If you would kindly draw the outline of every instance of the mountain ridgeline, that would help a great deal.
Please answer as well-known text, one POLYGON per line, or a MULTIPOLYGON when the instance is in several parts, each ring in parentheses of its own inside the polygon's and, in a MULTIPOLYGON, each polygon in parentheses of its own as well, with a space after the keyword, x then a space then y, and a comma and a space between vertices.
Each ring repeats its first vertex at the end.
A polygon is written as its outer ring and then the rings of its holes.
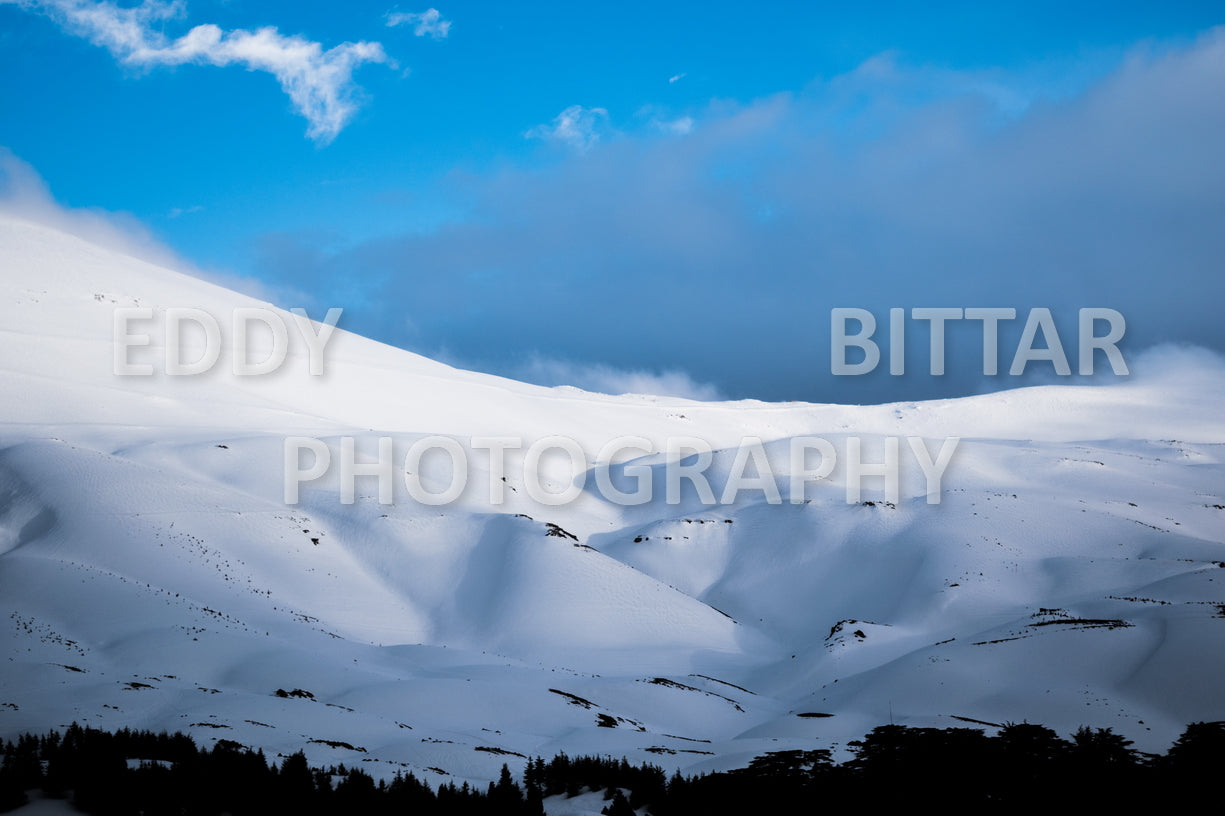
MULTIPOLYGON (((1193 722, 1225 721, 1225 423, 1225 374, 1219 361, 1189 351, 1127 358, 1135 373, 1118 385, 1032 387, 948 401, 870 405, 722 403, 539 387, 451 367, 336 327, 317 377, 293 314, 278 312, 292 339, 282 371, 239 377, 222 367, 194 376, 116 374, 116 310, 150 310, 153 320, 130 324, 151 343, 126 349, 134 364, 167 352, 159 322, 173 309, 198 309, 228 328, 238 310, 273 307, 232 291, 101 248, 48 227, 0 215, 0 736, 8 740, 83 723, 100 730, 181 733, 218 761, 259 766, 232 745, 388 780, 412 771, 433 797, 499 782, 502 766, 537 756, 612 756, 706 779, 695 792, 795 764, 861 785, 879 722, 905 723, 900 750, 931 756, 942 739, 968 763, 1003 743, 955 728, 1028 719, 1069 735, 1082 725, 1161 753, 1193 722), (598 472, 573 473, 564 454, 525 461, 532 443, 557 436, 572 441, 593 466, 612 439, 634 436, 646 447, 617 461, 610 478, 624 490, 639 474, 657 486, 646 502, 621 505, 597 490, 598 472), (452 474, 446 450, 433 450, 407 472, 405 451, 441 437, 468 462, 468 488, 444 504, 414 499, 408 484, 440 496, 452 474), (902 453, 896 496, 884 478, 865 476, 860 500, 847 502, 854 445, 874 463, 895 443, 902 453), (820 450, 794 465, 795 440, 826 439, 838 460, 792 502, 794 469, 817 471, 820 450), (369 473, 385 439, 393 452, 390 502, 377 475, 340 478, 345 451, 369 473), (669 501, 667 468, 696 462, 714 487, 712 504, 689 482, 669 501), (936 458, 947 439, 958 438, 933 505, 917 456, 936 458), (305 470, 322 450, 334 465, 286 500, 286 471, 305 470), (769 465, 757 488, 727 494, 722 487, 756 455, 769 465), (496 473, 488 439, 522 439, 496 473), (710 458, 667 451, 685 438, 710 445, 710 458), (315 440, 288 464, 287 438, 315 440), (538 501, 539 489, 573 501, 538 501)), ((273 353, 274 339, 252 334, 251 360, 273 353)), ((949 797, 976 784, 939 776, 949 797)))

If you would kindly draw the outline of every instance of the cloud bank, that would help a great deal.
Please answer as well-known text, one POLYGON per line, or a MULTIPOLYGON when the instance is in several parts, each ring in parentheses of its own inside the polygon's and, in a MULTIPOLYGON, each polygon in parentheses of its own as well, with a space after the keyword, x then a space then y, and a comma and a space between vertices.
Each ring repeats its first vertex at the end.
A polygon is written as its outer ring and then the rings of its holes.
POLYGON ((1067 347, 1073 348, 1079 307, 1115 308, 1129 319, 1123 354, 1168 340, 1225 350, 1219 304, 1225 301, 1225 231, 1219 227, 1225 210, 1225 29, 1214 29, 1192 42, 1139 46, 1108 74, 1075 94, 1041 95, 1026 76, 911 66, 885 54, 848 73, 745 104, 717 101, 691 112, 688 132, 662 133, 657 126, 619 123, 618 139, 598 140, 592 127, 608 117, 601 109, 573 106, 531 134, 581 149, 542 165, 520 164, 481 177, 456 172, 438 195, 461 216, 434 231, 348 243, 333 251, 286 244, 260 257, 263 275, 327 297, 360 289, 362 331, 427 353, 441 346, 470 365, 512 374, 534 355, 625 370, 682 371, 732 397, 858 402, 939 397, 1026 385, 1030 378, 982 377, 981 336, 974 326, 949 326, 947 374, 928 375, 926 327, 911 323, 905 377, 891 377, 885 364, 866 377, 830 375, 830 308, 851 306, 872 310, 885 328, 890 307, 1014 307, 1023 318, 1000 328, 1001 357, 1013 354, 1030 307, 1051 307, 1067 347))

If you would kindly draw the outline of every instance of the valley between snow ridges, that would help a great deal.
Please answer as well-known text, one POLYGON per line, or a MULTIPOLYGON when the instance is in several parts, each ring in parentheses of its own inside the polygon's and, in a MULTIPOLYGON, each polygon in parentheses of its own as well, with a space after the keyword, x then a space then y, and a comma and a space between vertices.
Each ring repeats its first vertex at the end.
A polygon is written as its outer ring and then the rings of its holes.
POLYGON ((85 243, 54 230, 5 218, 0 233, 0 736, 79 723, 187 730, 204 743, 223 738, 285 754, 304 746, 312 763, 360 763, 377 775, 407 768, 430 780, 486 781, 519 755, 600 752, 692 770, 737 766, 766 751, 814 743, 841 746, 883 721, 939 726, 1026 719, 1068 731, 1082 724, 1115 728, 1148 749, 1163 750, 1189 720, 1225 719, 1225 473, 1224 376, 1209 364, 1195 377, 1138 379, 1119 386, 1030 388, 959 400, 874 406, 698 402, 541 388, 456 369, 340 331, 328 347, 327 375, 309 378, 300 344, 277 375, 236 379, 224 367, 201 377, 115 377, 111 319, 115 306, 198 307, 222 316, 255 300, 85 243), (769 505, 751 491, 732 506, 669 505, 616 506, 590 492, 566 507, 542 507, 526 497, 520 470, 507 469, 507 503, 492 507, 484 497, 483 453, 469 452, 471 490, 456 504, 426 508, 399 491, 392 506, 378 503, 373 479, 359 480, 357 502, 342 506, 334 476, 304 486, 300 505, 286 506, 282 493, 283 440, 288 435, 359 438, 358 451, 373 456, 378 436, 393 437, 399 453, 424 435, 571 436, 592 453, 616 435, 701 437, 720 450, 708 474, 718 493, 742 436, 760 436, 779 463, 792 436, 822 436, 843 453, 846 435, 861 435, 871 456, 884 436, 961 437, 939 506, 928 505, 917 469, 904 470, 901 501, 890 507, 872 479, 860 505, 847 505, 841 466, 800 505, 769 505))

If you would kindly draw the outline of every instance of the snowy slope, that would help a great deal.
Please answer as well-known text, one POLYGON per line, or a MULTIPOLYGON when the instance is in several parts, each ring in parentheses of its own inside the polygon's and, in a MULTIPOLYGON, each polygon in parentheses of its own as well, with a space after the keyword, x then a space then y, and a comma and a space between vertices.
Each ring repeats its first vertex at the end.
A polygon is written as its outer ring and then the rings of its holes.
MULTIPOLYGON (((79 722, 188 730, 202 741, 225 738, 285 754, 305 745, 312 762, 365 762, 373 774, 408 766, 428 779, 488 780, 518 755, 601 752, 691 769, 738 766, 757 753, 798 744, 842 745, 883 721, 935 725, 1029 719, 1057 727, 1112 726, 1151 750, 1164 749, 1188 720, 1225 719, 1225 421, 1225 374, 1214 361, 1171 356, 1168 373, 1110 387, 1050 386, 949 401, 873 406, 700 402, 540 388, 446 366, 339 330, 328 347, 326 375, 312 378, 290 316, 290 358, 276 375, 235 378, 224 366, 199 377, 116 377, 112 370, 115 307, 200 308, 218 316, 261 303, 204 282, 103 250, 40 225, 0 218, 0 737, 79 722), (551 508, 528 499, 520 457, 508 463, 506 503, 488 503, 484 454, 469 449, 471 489, 456 503, 433 508, 413 501, 399 484, 393 505, 378 503, 374 479, 359 479, 356 503, 341 504, 336 475, 303 485, 301 504, 286 505, 282 487, 284 437, 356 438, 360 454, 373 458, 379 437, 393 438, 398 460, 415 440, 433 434, 537 438, 558 434, 578 440, 591 457, 615 436, 703 438, 719 451, 707 473, 718 494, 743 437, 761 437, 783 484, 790 438, 819 435, 841 452, 853 434, 875 458, 885 437, 960 438, 939 505, 926 504, 924 480, 906 451, 897 506, 869 479, 861 504, 847 504, 842 464, 800 504, 771 505, 752 490, 727 507, 662 501, 623 508, 588 487, 577 502, 551 508)), ((639 459, 662 480, 663 454, 639 459)), ((549 490, 560 490, 569 476, 551 466, 549 490)))

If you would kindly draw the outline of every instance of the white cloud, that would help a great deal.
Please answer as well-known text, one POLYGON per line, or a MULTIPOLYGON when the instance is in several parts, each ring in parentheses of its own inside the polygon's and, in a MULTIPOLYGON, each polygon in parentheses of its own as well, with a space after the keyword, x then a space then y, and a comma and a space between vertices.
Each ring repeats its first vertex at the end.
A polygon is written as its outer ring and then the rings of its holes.
POLYGON ((69 32, 107 49, 121 63, 136 67, 189 64, 238 65, 274 75, 300 114, 309 121, 307 136, 325 145, 334 139, 355 113, 353 70, 365 63, 394 64, 378 42, 346 42, 325 51, 319 43, 297 36, 282 36, 275 27, 226 31, 213 24, 197 25, 178 39, 170 39, 154 25, 185 16, 186 5, 181 1, 144 0, 138 7, 120 7, 111 2, 91 2, 87 0, 4 0, 49 17, 69 32))
POLYGON ((1197 345, 1166 342, 1143 349, 1129 362, 1132 373, 1132 382, 1139 382, 1143 384, 1164 383, 1174 386, 1201 383, 1207 378, 1214 378, 1225 382, 1225 356, 1218 352, 1197 345))
POLYGON ((600 139, 600 132, 607 127, 608 113, 604 108, 585 108, 580 105, 572 105, 557 115, 550 124, 539 125, 529 130, 524 134, 526 138, 536 138, 564 143, 580 151, 584 151, 594 145, 600 139))
POLYGON ((130 214, 105 211, 97 208, 83 209, 67 208, 58 203, 37 171, 6 148, 0 146, 0 215, 35 223, 69 234, 93 244, 149 263, 196 277, 271 302, 274 294, 268 287, 256 280, 226 273, 202 270, 183 258, 157 239, 143 223, 130 214))
POLYGON ((671 76, 668 81, 670 84, 674 84, 684 78, 687 74, 682 72, 682 73, 671 76))
POLYGON ((189 265, 167 247, 157 241, 149 230, 133 216, 94 209, 69 209, 58 204, 37 171, 6 148, 0 147, 0 214, 33 222, 70 234, 94 244, 158 265, 185 271, 189 265))
POLYGON ((430 8, 426 11, 419 13, 395 12, 388 12, 386 19, 386 26, 393 27, 404 25, 414 25, 413 32, 416 37, 428 36, 434 39, 444 39, 448 36, 452 21, 444 20, 437 9, 430 8))
POLYGON ((589 391, 616 395, 631 394, 669 396, 701 401, 717 401, 725 398, 715 385, 695 381, 687 372, 676 370, 660 372, 621 369, 603 364, 584 364, 535 356, 528 363, 511 374, 519 379, 547 386, 569 385, 589 391))
POLYGON ((659 130, 666 134, 680 136, 686 135, 692 132, 694 124, 692 117, 684 116, 673 120, 662 120, 656 119, 652 120, 652 125, 659 130))

